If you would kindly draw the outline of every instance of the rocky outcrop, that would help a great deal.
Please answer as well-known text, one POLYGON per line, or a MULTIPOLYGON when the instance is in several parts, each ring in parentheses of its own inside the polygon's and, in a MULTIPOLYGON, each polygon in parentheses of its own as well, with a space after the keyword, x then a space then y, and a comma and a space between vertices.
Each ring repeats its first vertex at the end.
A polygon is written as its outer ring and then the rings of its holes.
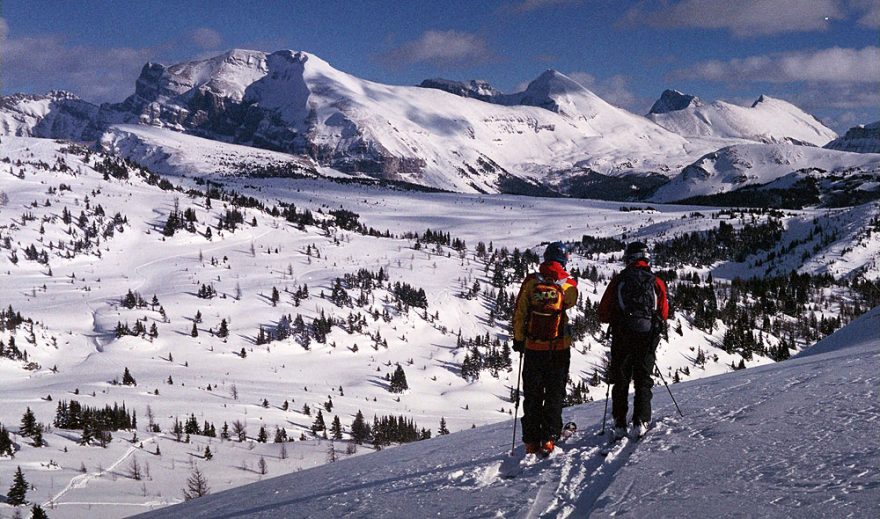
POLYGON ((836 139, 824 146, 825 148, 830 149, 860 153, 880 153, 880 121, 865 125, 860 125, 849 129, 844 136, 836 139))

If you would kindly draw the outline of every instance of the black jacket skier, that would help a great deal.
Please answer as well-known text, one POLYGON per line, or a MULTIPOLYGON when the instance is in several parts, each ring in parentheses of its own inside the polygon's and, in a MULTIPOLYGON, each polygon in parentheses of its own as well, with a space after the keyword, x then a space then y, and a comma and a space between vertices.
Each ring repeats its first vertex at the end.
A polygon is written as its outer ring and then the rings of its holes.
POLYGON ((650 256, 646 244, 635 242, 628 245, 625 252, 626 268, 612 279, 603 296, 598 309, 599 321, 610 323, 612 335, 611 357, 608 369, 612 392, 612 414, 615 424, 615 437, 622 437, 626 432, 629 384, 633 381, 635 389, 632 423, 634 436, 638 437, 644 434, 651 419, 651 404, 653 381, 651 377, 656 359, 655 354, 662 329, 668 316, 667 290, 665 283, 650 271, 650 256))

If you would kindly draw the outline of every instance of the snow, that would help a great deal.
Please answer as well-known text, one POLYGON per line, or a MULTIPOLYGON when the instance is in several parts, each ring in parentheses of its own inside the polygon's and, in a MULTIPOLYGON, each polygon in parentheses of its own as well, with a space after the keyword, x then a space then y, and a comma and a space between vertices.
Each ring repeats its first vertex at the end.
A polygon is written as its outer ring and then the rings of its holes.
POLYGON ((193 178, 211 175, 231 175, 259 167, 291 165, 302 175, 315 175, 317 166, 314 162, 304 157, 228 143, 223 143, 151 126, 121 124, 113 126, 102 135, 100 142, 102 148, 120 156, 137 157, 138 163, 158 173, 171 176, 185 175, 193 178))
MULTIPOLYGON (((358 409, 367 417, 403 414, 435 432, 442 416, 455 436, 370 454, 363 468, 332 476, 342 490, 393 511, 418 510, 444 495, 457 500, 477 486, 491 495, 526 493, 529 474, 547 475, 538 468, 501 490, 494 475, 510 443, 508 389, 516 383, 515 369, 467 383, 457 372, 464 352, 455 348, 457 329, 467 338, 486 333, 506 341, 504 326, 489 323, 486 298, 467 299, 459 295, 476 280, 489 288, 484 262, 473 253, 477 242, 542 251, 541 242, 559 239, 577 241, 584 234, 654 240, 717 226, 718 210, 702 207, 628 204, 642 209, 622 211, 619 203, 578 200, 420 192, 340 183, 322 177, 297 180, 230 177, 223 168, 228 161, 281 162, 291 157, 145 127, 119 127, 182 152, 162 159, 189 174, 171 179, 187 188, 209 179, 271 204, 281 200, 316 213, 342 207, 359 213, 364 224, 399 235, 383 239, 309 225, 301 229, 267 213, 245 209, 245 224, 235 232, 215 232, 212 239, 182 231, 166 239, 160 231, 175 204, 195 210, 200 233, 223 214, 223 203, 215 199, 209 210, 201 196, 162 190, 138 177, 105 180, 92 166, 105 157, 93 151, 88 164, 65 143, 35 138, 2 137, 0 161, 0 232, 19 253, 30 244, 50 250, 51 276, 46 266, 22 258, 14 264, 7 249, 0 256, 0 307, 10 306, 35 320, 33 340, 26 329, 16 332, 16 341, 40 367, 28 372, 21 363, 0 358, 0 419, 20 448, 13 459, 0 458, 0 479, 6 482, 19 464, 35 487, 28 499, 45 504, 51 517, 119 517, 180 502, 184 483, 195 463, 204 471, 214 492, 326 464, 330 447, 349 464, 360 460, 343 452, 348 439, 333 444, 309 432, 315 413, 332 395, 333 407, 323 417, 339 416, 346 430, 358 409), (383 301, 388 291, 378 289, 370 306, 390 311, 390 322, 368 316, 365 332, 353 334, 335 326, 325 345, 313 340, 308 351, 293 339, 256 347, 253 340, 259 326, 273 327, 282 314, 302 314, 308 323, 322 311, 340 320, 363 310, 339 307, 319 297, 342 274, 381 267, 395 280, 424 288, 435 319, 426 319, 421 310, 399 311, 383 301), (58 401, 75 399, 93 407, 117 402, 137 411, 138 432, 117 432, 107 448, 78 445, 79 431, 46 430, 47 447, 37 448, 16 432, 23 411, 30 406, 41 423, 51 423, 58 401), (108 217, 120 211, 129 223, 96 247, 66 259, 48 246, 80 236, 80 227, 61 222, 62 208, 91 214, 99 203, 108 217), (240 419, 249 427, 247 442, 226 441, 193 435, 190 443, 177 442, 169 431, 176 416, 183 421, 190 413, 217 426, 240 419), (367 475, 386 462, 384 490, 424 480, 432 496, 418 494, 406 507, 371 493, 375 481, 367 475), (403 232, 440 229, 468 242, 463 256, 447 247, 415 249, 403 232), (158 326, 159 338, 113 337, 116 324, 138 320, 158 326), (118 303, 129 288, 149 299, 156 293, 168 319, 151 307, 127 310, 118 303), (407 372, 410 392, 398 396, 389 393, 383 376, 399 362, 407 372), (298 441, 285 443, 290 455, 283 459, 280 444, 253 441, 261 424, 272 434, 277 425, 298 441), (150 466, 151 476, 138 482, 127 475, 133 459, 150 466), (306 282, 312 295, 296 307, 289 292, 306 282), (206 282, 214 285, 220 296, 207 301, 194 294, 206 282), (112 385, 127 366, 138 383, 135 387, 112 385), (164 433, 146 432, 148 405, 164 433), (226 318, 231 334, 224 340, 209 335, 226 318), (189 337, 196 309, 204 314, 197 338, 189 337), (276 307, 268 300, 273 286, 283 294, 276 307), (255 470, 261 456, 269 462, 268 475, 255 470), (388 348, 372 345, 374 332, 388 341, 388 348), (200 457, 209 444, 215 458, 209 461, 200 457), (430 464, 452 449, 454 458, 430 464), (317 247, 321 256, 305 254, 307 247, 317 247), (506 421, 475 432, 469 428, 506 421), (305 403, 313 409, 311 416, 301 412, 305 403), (53 190, 64 183, 72 190, 53 190), (405 462, 413 459, 415 474, 405 462)), ((781 260, 810 272, 831 268, 836 276, 876 275, 880 234, 869 230, 880 209, 876 204, 844 210, 786 211, 784 245, 805 237, 814 219, 822 226, 840 229, 839 242, 821 245, 810 242, 795 247, 781 260), (797 260, 809 249, 808 261, 797 260)), ((722 374, 741 358, 716 348, 725 327, 708 336, 681 317, 681 332, 660 345, 658 364, 670 381, 673 370, 690 366, 692 378, 722 374), (692 362, 697 347, 719 359, 697 369, 692 362)), ((586 434, 571 444, 572 451, 549 464, 556 467, 600 447, 592 438, 601 408, 587 406, 571 412, 586 434)), ((573 380, 590 377, 607 351, 600 337, 587 337, 576 343, 571 372, 573 380)), ((572 264, 581 268, 594 266, 606 277, 621 267, 608 253, 592 260, 574 256, 572 264)), ((761 270, 744 262, 693 270, 721 278, 761 270)), ((680 431, 685 422, 668 421, 668 403, 657 393, 659 428, 680 431)), ((595 303, 605 286, 583 280, 580 297, 595 303)), ((556 498, 551 481, 538 501, 548 508, 556 498)), ((605 387, 590 387, 590 398, 604 399, 605 387)), ((474 510, 514 510, 491 502, 474 510)), ((771 362, 757 355, 747 367, 771 362)), ((373 452, 362 445, 355 455, 373 452)))
POLYGON ((789 178, 787 184, 811 174, 818 178, 833 176, 847 176, 851 173, 863 171, 875 176, 880 172, 880 154, 860 154, 789 144, 760 144, 752 143, 729 146, 704 156, 683 170, 668 183, 662 186, 652 195, 651 200, 659 202, 670 202, 696 196, 728 192, 750 185, 768 184, 795 172, 799 174, 789 178))
MULTIPOLYGON (((328 176, 368 176, 460 193, 537 192, 576 192, 582 177, 593 175, 688 175, 687 167, 752 142, 781 144, 762 148, 756 164, 769 166, 763 172, 721 171, 705 182, 691 177, 674 181, 653 200, 671 202, 681 187, 690 196, 735 188, 741 178, 750 183, 785 175, 770 163, 779 156, 798 155, 784 144, 824 145, 837 136, 817 120, 784 100, 762 96, 749 108, 718 101, 707 105, 690 96, 667 90, 647 118, 613 106, 571 78, 555 70, 546 70, 519 93, 501 94, 484 82, 433 81, 442 89, 389 85, 365 80, 339 70, 312 53, 285 50, 269 53, 235 48, 221 55, 170 65, 147 63, 136 83, 136 93, 121 103, 96 106, 57 92, 46 96, 11 96, 0 99, 0 134, 102 142, 109 149, 168 174, 182 176, 206 154, 252 156, 251 163, 301 163, 310 171, 317 161, 328 176), (212 152, 209 144, 157 133, 157 128, 221 141, 212 152), (220 151, 223 142, 295 153, 284 158, 269 152, 234 149, 220 151)), ((854 159, 828 151, 812 164, 812 156, 797 163, 804 167, 820 167, 824 164, 852 163, 854 159)), ((840 145, 842 150, 873 151, 862 137, 840 145)), ((233 173, 230 163, 220 168, 233 173)))
POLYGON ((403 517, 438 515, 453 517, 574 517, 728 515, 784 517, 797 516, 870 516, 880 497, 880 436, 870 433, 879 419, 877 359, 880 355, 880 309, 876 309, 829 338, 810 354, 776 364, 675 385, 674 390, 686 416, 678 417, 662 387, 655 388, 655 419, 653 428, 640 442, 625 440, 606 457, 597 455, 606 437, 595 435, 601 425, 602 404, 597 402, 565 410, 565 419, 577 420, 583 431, 562 446, 563 455, 529 466, 514 480, 500 477, 497 469, 507 462, 510 426, 508 421, 227 491, 141 517, 277 517, 281 516, 318 517, 364 516, 403 517))
POLYGON ((825 147, 829 149, 862 153, 880 153, 880 120, 870 124, 857 126, 849 129, 843 137, 840 137, 826 144, 825 147))
POLYGON ((704 104, 698 98, 673 91, 666 91, 653 107, 647 117, 666 129, 687 137, 710 137, 778 143, 794 142, 822 147, 838 135, 815 118, 788 102, 767 96, 760 96, 751 107, 744 107, 721 101, 704 104))

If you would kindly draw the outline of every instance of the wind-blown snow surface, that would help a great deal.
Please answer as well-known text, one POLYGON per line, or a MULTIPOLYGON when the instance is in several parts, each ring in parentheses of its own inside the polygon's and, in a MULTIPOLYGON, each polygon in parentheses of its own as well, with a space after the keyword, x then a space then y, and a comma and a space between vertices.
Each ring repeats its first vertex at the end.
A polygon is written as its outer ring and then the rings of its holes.
POLYGON ((880 436, 874 433, 880 420, 880 373, 880 311, 879 307, 817 345, 814 352, 777 364, 675 385, 674 390, 686 416, 678 417, 662 386, 654 387, 655 427, 639 442, 624 441, 605 458, 598 454, 606 438, 598 433, 603 409, 601 402, 565 409, 565 419, 578 421, 583 431, 562 445, 562 455, 526 467, 516 479, 502 479, 501 472, 513 465, 508 455, 511 425, 508 421, 227 491, 141 517, 430 517, 618 517, 675 516, 866 517, 876 513, 880 492, 880 436))

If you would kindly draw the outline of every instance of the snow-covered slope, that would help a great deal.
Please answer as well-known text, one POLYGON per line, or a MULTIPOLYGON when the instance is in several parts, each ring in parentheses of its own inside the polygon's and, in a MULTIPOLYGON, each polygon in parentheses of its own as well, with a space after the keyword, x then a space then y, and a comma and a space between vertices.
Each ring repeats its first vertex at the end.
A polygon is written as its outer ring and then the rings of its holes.
POLYGON ((137 158, 137 162, 153 171, 167 175, 196 177, 214 175, 268 176, 286 178, 317 175, 317 164, 305 157, 251 147, 215 141, 153 126, 124 124, 113 126, 101 135, 100 144, 102 149, 124 157, 137 158))
POLYGON ((647 117, 666 129, 687 137, 712 137, 728 139, 743 139, 768 143, 804 143, 816 146, 823 146, 838 135, 813 117, 792 104, 780 99, 762 95, 749 108, 719 101, 706 104, 697 97, 672 90, 666 90, 652 107, 647 117))
POLYGON ((565 418, 577 421, 583 431, 562 446, 562 454, 547 461, 526 465, 514 480, 501 477, 515 462, 508 456, 511 421, 504 422, 219 493, 141 517, 328 517, 359 516, 403 517, 440 515, 452 517, 574 517, 729 515, 772 517, 811 516, 873 516, 880 498, 880 436, 871 433, 880 417, 876 388, 880 382, 876 368, 880 347, 880 307, 816 346, 814 351, 786 362, 673 386, 685 415, 679 418, 662 386, 655 387, 655 426, 638 444, 625 440, 606 457, 598 455, 606 437, 595 435, 601 426, 602 402, 566 409, 565 418))
POLYGON ((94 140, 99 133, 97 121, 98 107, 80 99, 69 92, 55 91, 43 96, 17 94, 0 98, 0 135, 28 136, 74 140, 94 140))
POLYGON ((861 153, 880 153, 880 121, 865 125, 860 125, 849 129, 844 136, 827 143, 824 147, 837 150, 861 153))
MULTIPOLYGON (((788 188, 799 179, 811 174, 819 178, 828 177, 846 177, 857 173, 866 174, 875 180, 880 172, 880 155, 839 152, 835 150, 789 144, 741 144, 726 147, 705 156, 685 168, 667 184, 657 190, 651 199, 660 202, 683 200, 696 196, 730 192, 743 187, 781 181, 773 187, 788 188)), ((859 186, 872 190, 876 186, 869 181, 859 186)))
MULTIPOLYGON (((581 305, 570 312, 580 330, 572 360, 570 398, 585 402, 605 397, 599 374, 606 351, 593 310, 610 276, 620 267, 621 240, 642 239, 657 247, 678 235, 744 227, 778 219, 779 237, 768 250, 680 265, 670 287, 705 291, 711 272, 721 308, 734 277, 798 271, 833 276, 808 290, 810 308, 804 327, 790 328, 796 317, 773 313, 757 332, 760 348, 721 347, 736 322, 698 322, 692 310, 679 310, 659 348, 658 363, 670 383, 768 364, 778 351, 796 351, 866 308, 862 279, 877 279, 876 251, 880 250, 880 215, 875 204, 844 210, 815 209, 772 213, 560 199, 417 192, 318 178, 245 178, 223 174, 226 161, 274 161, 274 154, 253 156, 231 144, 199 163, 179 165, 191 174, 169 179, 130 167, 114 156, 53 140, 3 137, 0 152, 0 312, 12 305, 26 321, 0 331, 0 420, 15 444, 15 458, 0 455, 0 479, 7 481, 19 465, 33 486, 27 498, 45 505, 52 517, 117 517, 179 502, 186 478, 197 463, 215 492, 374 450, 370 445, 354 445, 351 425, 359 409, 367 417, 402 416, 436 435, 442 418, 452 432, 511 419, 510 388, 516 384, 515 365, 504 352, 510 338, 503 307, 515 295, 522 273, 535 267, 521 251, 541 252, 544 240, 568 240, 575 248, 570 267, 579 271, 581 305), (51 425, 61 400, 92 406, 123 404, 137 413, 138 427, 113 431, 106 448, 80 442, 80 429, 51 425), (192 433, 189 442, 172 427, 188 418, 233 430, 237 421, 247 430, 242 441, 192 433), (17 426, 28 407, 46 427, 41 448, 17 426), (399 282, 424 291, 426 308, 403 304, 399 282), (392 394, 387 377, 399 364, 408 376, 409 390, 392 394), (605 239, 613 245, 601 252, 578 249, 584 235, 605 239), (339 417, 342 440, 313 427, 320 409, 326 426, 339 417), (465 378, 463 366, 477 351, 484 360, 478 378, 465 378), (146 299, 131 309, 122 304, 129 289, 146 299), (260 332, 276 334, 290 328, 295 334, 260 343, 260 332), (138 385, 116 384, 127 367, 138 385), (276 431, 296 441, 272 443, 276 431), (144 470, 140 480, 131 475, 135 462, 144 470), (268 442, 260 442, 259 429, 267 430, 268 442)), ((136 127, 142 137, 161 141, 171 130, 136 127)), ((190 135, 182 147, 195 149, 208 144, 190 135)), ((0 504, 0 514, 12 513, 7 504, 0 504)))

